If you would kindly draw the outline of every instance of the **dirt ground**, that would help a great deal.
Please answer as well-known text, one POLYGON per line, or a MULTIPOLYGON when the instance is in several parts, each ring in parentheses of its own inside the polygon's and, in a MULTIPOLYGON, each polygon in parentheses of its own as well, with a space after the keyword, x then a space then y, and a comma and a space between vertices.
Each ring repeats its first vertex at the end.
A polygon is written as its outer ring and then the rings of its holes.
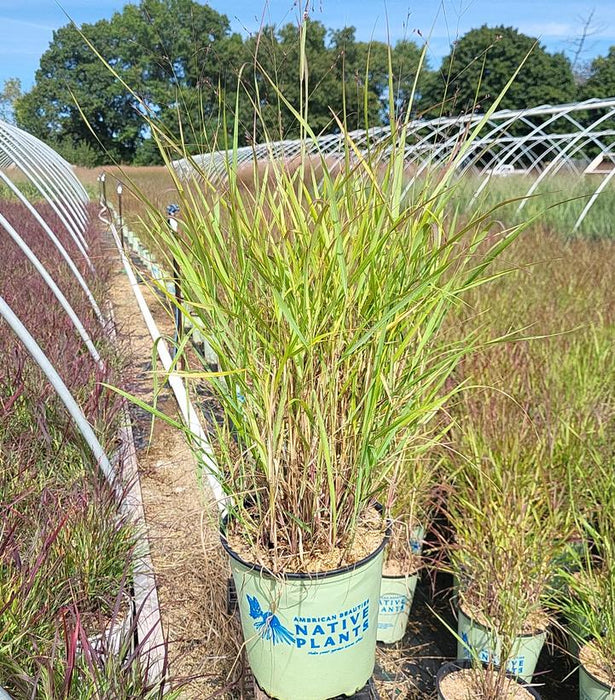
MULTIPOLYGON (((133 405, 131 411, 147 525, 159 596, 164 630, 168 645, 169 675, 173 687, 182 687, 181 696, 187 700, 202 700, 215 694, 219 697, 242 698, 239 624, 226 611, 228 565, 218 538, 216 510, 207 486, 200 483, 197 466, 182 434, 174 428, 157 419, 153 424, 147 412, 133 405)), ((119 334, 129 361, 127 390, 145 401, 151 401, 153 394, 152 341, 143 321, 124 271, 118 267, 112 283, 111 295, 119 334)), ((142 288, 162 333, 171 331, 171 322, 150 290, 142 284, 142 288)), ((171 417, 177 418, 177 410, 170 389, 163 388, 158 398, 158 408, 171 417)), ((163 371, 160 364, 155 371, 163 371)))

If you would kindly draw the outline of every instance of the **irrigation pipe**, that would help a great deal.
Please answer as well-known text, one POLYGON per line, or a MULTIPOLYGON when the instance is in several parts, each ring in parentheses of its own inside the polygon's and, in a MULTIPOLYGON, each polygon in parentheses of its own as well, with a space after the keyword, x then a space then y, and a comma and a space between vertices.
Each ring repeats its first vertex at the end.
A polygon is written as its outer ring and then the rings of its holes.
POLYGON ((103 362, 90 337, 73 308, 53 279, 43 264, 33 252, 24 240, 2 214, 0 214, 0 224, 7 232, 23 252, 39 273, 63 308, 69 317, 82 339, 94 361, 102 368, 103 362))
POLYGON ((106 454, 88 421, 66 385, 33 337, 1 295, 0 297, 0 316, 4 318, 12 330, 18 337, 44 373, 59 396, 91 450, 103 474, 112 488, 116 489, 115 477, 113 469, 106 454))
POLYGON ((108 225, 113 237, 133 292, 147 328, 157 349, 160 360, 167 374, 167 380, 174 394, 186 426, 196 444, 198 457, 207 476, 210 487, 222 518, 227 512, 227 497, 224 493, 220 483, 215 475, 219 470, 215 460, 213 450, 192 403, 189 398, 181 377, 172 371, 173 361, 166 342, 160 332, 142 293, 130 262, 121 245, 120 239, 114 223, 104 218, 101 211, 99 218, 108 225))
POLYGON ((104 325, 104 317, 85 280, 72 259, 62 244, 38 211, 6 175, 6 174, 0 171, 0 178, 27 209, 37 221, 54 244, 66 262, 80 286, 83 290, 95 313, 99 321, 104 325))

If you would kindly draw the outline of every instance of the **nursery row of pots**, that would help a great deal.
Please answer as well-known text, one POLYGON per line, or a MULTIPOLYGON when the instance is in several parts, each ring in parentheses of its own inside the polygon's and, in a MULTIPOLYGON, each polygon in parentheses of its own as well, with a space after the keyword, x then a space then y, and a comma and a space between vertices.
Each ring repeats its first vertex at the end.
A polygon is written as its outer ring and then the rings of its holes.
MULTIPOLYGON (((228 554, 239 603, 239 607, 248 660, 258 684, 270 697, 285 700, 322 700, 340 695, 351 695, 366 685, 374 670, 376 643, 391 644, 400 643, 405 635, 419 572, 397 576, 382 575, 385 541, 368 557, 354 565, 320 574, 272 575, 262 567, 245 561, 230 546, 223 535, 222 542, 228 554)), ((502 638, 492 629, 474 619, 457 604, 457 661, 443 664, 435 679, 439 700, 473 699, 480 700, 540 698, 539 689, 532 684, 538 660, 547 637, 547 629, 517 636, 507 654, 506 668, 501 668, 502 638)), ((579 700, 613 700, 615 688, 598 678, 581 663, 579 673, 579 700)), ((412 539, 408 547, 419 554, 423 541, 412 539)))

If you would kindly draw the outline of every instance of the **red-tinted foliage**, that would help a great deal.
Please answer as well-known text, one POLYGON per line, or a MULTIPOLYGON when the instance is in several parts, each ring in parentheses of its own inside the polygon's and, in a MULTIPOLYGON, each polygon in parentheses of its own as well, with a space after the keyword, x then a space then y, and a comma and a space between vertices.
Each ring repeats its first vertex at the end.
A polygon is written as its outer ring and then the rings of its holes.
MULTIPOLYGON (((3 253, 0 262, 0 293, 17 314, 43 350, 82 407, 89 421, 101 428, 111 422, 118 402, 114 394, 102 388, 101 383, 116 383, 116 361, 103 327, 99 322, 86 295, 60 253, 35 218, 19 203, 2 201, 0 210, 35 253, 66 297, 105 360, 104 370, 98 367, 89 354, 68 316, 52 294, 44 280, 4 229, 0 227, 0 249, 3 253)), ((12 409, 18 396, 27 395, 34 420, 43 436, 47 434, 46 417, 48 403, 56 400, 50 387, 9 328, 0 321, 0 410, 4 415, 12 409)), ((89 246, 89 252, 95 271, 91 270, 65 226, 49 205, 39 203, 38 210, 59 239, 84 277, 101 306, 110 273, 111 262, 93 212, 84 234, 89 246)))
MULTIPOLYGON (((23 656, 32 678, 20 672, 1 680, 18 697, 34 697, 37 680, 33 672, 39 656, 70 670, 75 664, 75 637, 72 631, 63 660, 52 653, 54 633, 62 623, 61 612, 67 605, 92 615, 95 610, 103 617, 113 609, 115 599, 125 599, 128 584, 123 572, 131 572, 133 533, 119 513, 115 495, 98 472, 95 463, 58 396, 12 330, 0 318, 0 568, 12 583, 9 599, 0 601, 0 629, 4 629, 6 606, 11 606, 11 621, 29 632, 11 652, 23 656)), ((108 453, 113 451, 120 398, 102 384, 119 384, 120 360, 83 289, 43 228, 21 203, 0 201, 0 211, 36 254, 68 300, 99 351, 104 366, 94 361, 67 315, 38 272, 0 225, 0 293, 37 341, 78 402, 108 453)), ((59 239, 86 280, 100 307, 105 308, 104 299, 113 263, 93 209, 84 233, 95 270, 91 269, 59 217, 48 205, 39 204, 37 209, 59 239)), ((65 679, 65 692, 71 684, 70 671, 65 679)))

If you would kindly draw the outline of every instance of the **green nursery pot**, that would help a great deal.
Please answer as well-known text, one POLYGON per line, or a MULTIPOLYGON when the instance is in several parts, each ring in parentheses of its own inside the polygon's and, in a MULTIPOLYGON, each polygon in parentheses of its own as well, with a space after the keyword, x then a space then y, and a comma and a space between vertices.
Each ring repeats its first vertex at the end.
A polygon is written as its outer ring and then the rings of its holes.
POLYGON ((270 696, 279 700, 324 700, 340 695, 352 695, 367 683, 374 670, 379 598, 385 540, 371 555, 351 566, 324 573, 273 575, 262 567, 245 561, 231 549, 223 535, 222 543, 229 555, 232 574, 236 588, 247 657, 253 674, 261 689, 270 696))
POLYGON ((579 700, 615 700, 615 689, 611 686, 604 684, 594 676, 588 672, 582 664, 579 668, 579 700))
POLYGON ((579 700, 615 700, 615 687, 600 680, 589 671, 581 662, 579 668, 579 700))
POLYGON ((418 573, 410 575, 398 576, 382 576, 382 580, 380 593, 377 632, 377 641, 390 644, 400 641, 404 636, 418 578, 418 573))
MULTIPOLYGON (((493 661, 496 665, 499 664, 500 649, 500 642, 495 633, 483 625, 471 619, 462 609, 458 607, 458 648, 457 653, 458 659, 468 660, 475 656, 480 660, 486 663, 493 661)), ((546 630, 534 634, 522 635, 516 638, 513 648, 513 656, 508 663, 507 670, 510 674, 525 681, 530 682, 534 673, 540 653, 546 639, 546 630)))

